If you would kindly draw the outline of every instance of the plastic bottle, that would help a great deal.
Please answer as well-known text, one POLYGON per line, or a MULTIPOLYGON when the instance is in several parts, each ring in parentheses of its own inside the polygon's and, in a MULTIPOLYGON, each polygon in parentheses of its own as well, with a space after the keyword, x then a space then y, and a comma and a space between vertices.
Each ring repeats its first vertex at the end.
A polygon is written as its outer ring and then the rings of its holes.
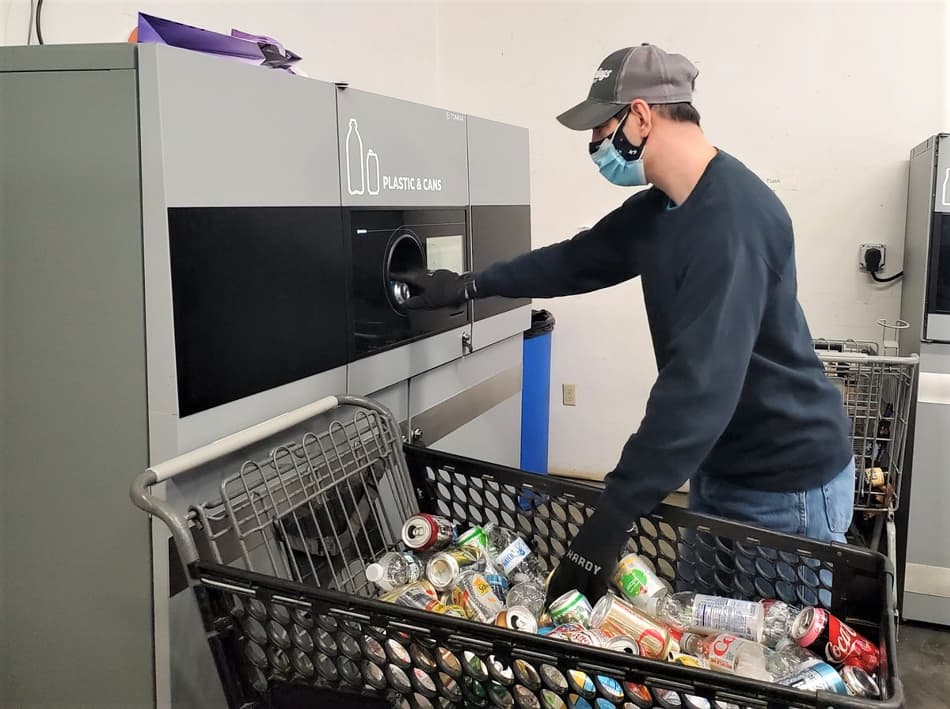
POLYGON ((526 581, 511 586, 505 598, 506 606, 525 606, 537 619, 543 611, 545 600, 545 589, 542 585, 534 581, 526 581))
POLYGON ((531 554, 531 549, 527 544, 517 533, 490 523, 485 526, 488 542, 488 560, 490 565, 510 578, 516 570, 531 554))
POLYGON ((724 632, 729 633, 758 642, 762 641, 764 625, 764 609, 760 603, 732 599, 689 592, 681 592, 650 598, 645 605, 646 612, 661 621, 667 623, 680 630, 701 634, 708 634, 724 632))
POLYGON ((377 196, 380 192, 380 175, 378 155, 372 149, 368 149, 366 160, 366 186, 368 194, 377 196))
POLYGON ((424 571, 423 565, 413 554, 406 552, 388 552, 375 562, 370 564, 366 568, 365 573, 367 580, 375 584, 384 592, 390 591, 397 587, 412 583, 419 580, 422 576, 424 571))
POLYGON ((365 165, 363 157, 364 153, 363 144, 356 119, 352 118, 349 121, 345 144, 347 179, 347 187, 350 195, 362 195, 365 191, 365 165))
POLYGON ((801 609, 779 600, 768 599, 760 602, 764 611, 763 633, 762 642, 768 647, 775 649, 783 639, 790 638, 792 626, 801 609))
POLYGON ((705 637, 691 633, 685 633, 680 642, 681 648, 686 653, 706 660, 710 668, 765 681, 772 681, 789 675, 801 668, 802 663, 796 658, 786 654, 777 652, 751 640, 727 633, 705 637))

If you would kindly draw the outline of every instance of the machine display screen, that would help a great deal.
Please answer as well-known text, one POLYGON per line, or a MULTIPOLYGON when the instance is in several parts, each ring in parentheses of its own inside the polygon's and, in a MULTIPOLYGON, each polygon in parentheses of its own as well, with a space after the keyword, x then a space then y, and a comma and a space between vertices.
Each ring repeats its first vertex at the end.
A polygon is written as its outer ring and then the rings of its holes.
POLYGON ((427 269, 431 271, 445 269, 459 273, 464 272, 464 238, 461 234, 452 236, 430 237, 426 240, 427 269))

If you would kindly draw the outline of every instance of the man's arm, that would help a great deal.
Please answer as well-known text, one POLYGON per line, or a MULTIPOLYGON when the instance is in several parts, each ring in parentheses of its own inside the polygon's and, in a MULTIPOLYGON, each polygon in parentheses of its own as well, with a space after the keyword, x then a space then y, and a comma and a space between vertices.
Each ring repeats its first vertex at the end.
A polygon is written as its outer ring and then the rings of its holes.
POLYGON ((548 600, 572 588, 577 588, 594 600, 607 591, 608 580, 631 526, 639 516, 648 513, 694 473, 712 449, 730 421, 738 403, 772 283, 778 277, 759 256, 741 244, 727 249, 729 237, 719 244, 712 243, 688 265, 671 311, 677 316, 672 326, 669 356, 654 385, 639 429, 625 444, 618 466, 609 475, 593 516, 585 522, 558 567, 548 587, 548 600))
POLYGON ((530 251, 507 262, 496 263, 475 275, 475 297, 501 296, 508 297, 553 297, 579 294, 614 285, 639 275, 634 259, 634 235, 630 230, 635 221, 636 202, 629 201, 604 217, 592 228, 581 232, 572 238, 555 244, 530 251))
POLYGON ((601 503, 631 523, 639 515, 650 511, 697 470, 726 428, 738 403, 768 298, 770 283, 779 278, 756 252, 740 243, 735 249, 712 247, 688 266, 672 312, 679 314, 673 325, 669 357, 651 391, 640 429, 627 441, 616 469, 608 475, 601 503))

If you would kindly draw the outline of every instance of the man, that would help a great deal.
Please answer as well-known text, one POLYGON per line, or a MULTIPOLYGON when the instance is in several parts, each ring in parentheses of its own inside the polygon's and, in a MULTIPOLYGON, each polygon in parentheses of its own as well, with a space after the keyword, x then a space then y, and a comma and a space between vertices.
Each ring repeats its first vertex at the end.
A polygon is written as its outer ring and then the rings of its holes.
POLYGON ((826 379, 812 346, 810 333, 797 298, 792 224, 784 206, 765 184, 736 159, 710 145, 699 126, 699 115, 690 102, 697 69, 685 58, 646 44, 613 52, 597 69, 587 99, 557 118, 571 130, 592 130, 590 153, 601 174, 613 184, 635 187, 652 183, 652 188, 635 194, 591 228, 567 240, 494 265, 475 275, 439 271, 418 275, 412 280, 420 293, 410 301, 411 307, 444 307, 475 297, 554 297, 590 292, 640 276, 659 373, 638 430, 627 441, 594 512, 578 533, 549 583, 549 599, 575 587, 594 601, 603 594, 632 524, 690 478, 690 509, 827 541, 843 541, 852 515, 854 464, 848 436, 849 424, 838 392, 826 379))

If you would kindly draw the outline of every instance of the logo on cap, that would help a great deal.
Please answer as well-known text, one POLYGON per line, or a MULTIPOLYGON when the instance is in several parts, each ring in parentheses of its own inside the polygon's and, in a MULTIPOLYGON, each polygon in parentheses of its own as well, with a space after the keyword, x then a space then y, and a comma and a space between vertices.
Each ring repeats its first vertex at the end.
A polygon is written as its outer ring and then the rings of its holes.
POLYGON ((613 70, 607 69, 598 69, 595 73, 593 78, 592 83, 596 83, 602 80, 606 79, 611 75, 613 70))

